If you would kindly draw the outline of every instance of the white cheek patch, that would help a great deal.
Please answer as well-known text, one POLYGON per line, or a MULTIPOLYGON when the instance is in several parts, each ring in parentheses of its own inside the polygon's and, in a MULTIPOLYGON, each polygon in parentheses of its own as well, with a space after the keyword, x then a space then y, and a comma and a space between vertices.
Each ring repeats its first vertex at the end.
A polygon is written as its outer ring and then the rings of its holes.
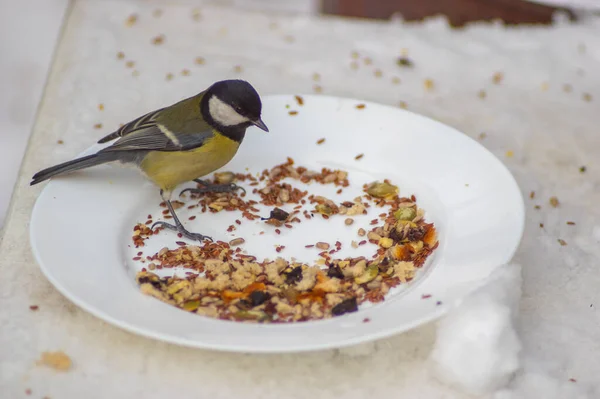
POLYGON ((219 124, 225 126, 232 126, 240 124, 249 121, 249 119, 243 116, 238 113, 229 105, 225 103, 216 96, 212 96, 209 100, 209 112, 213 119, 219 124))

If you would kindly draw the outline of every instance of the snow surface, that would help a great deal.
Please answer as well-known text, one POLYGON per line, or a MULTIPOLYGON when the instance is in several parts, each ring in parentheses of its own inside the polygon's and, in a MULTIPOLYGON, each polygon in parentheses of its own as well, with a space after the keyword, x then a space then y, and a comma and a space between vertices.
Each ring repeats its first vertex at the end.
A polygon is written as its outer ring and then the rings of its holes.
POLYGON ((592 399, 592 387, 559 377, 557 370, 552 368, 550 362, 539 361, 524 351, 517 331, 519 304, 522 280, 520 264, 509 264, 501 267, 495 271, 479 289, 467 297, 438 323, 437 336, 430 358, 433 376, 457 389, 473 394, 490 396, 494 399, 525 399, 537 397, 547 399, 592 399))
POLYGON ((521 265, 506 265, 494 271, 486 284, 468 297, 438 323, 437 338, 431 355, 435 375, 443 381, 475 394, 485 394, 504 387, 519 368, 520 360, 521 344, 514 327, 521 291, 521 265))

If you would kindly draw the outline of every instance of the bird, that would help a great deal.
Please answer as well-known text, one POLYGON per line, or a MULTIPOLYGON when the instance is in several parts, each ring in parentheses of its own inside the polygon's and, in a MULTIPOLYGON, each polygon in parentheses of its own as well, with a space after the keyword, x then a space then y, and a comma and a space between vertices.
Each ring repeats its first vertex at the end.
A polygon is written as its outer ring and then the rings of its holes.
POLYGON ((98 165, 118 162, 139 168, 145 176, 160 189, 160 194, 173 219, 174 225, 159 220, 151 228, 160 227, 175 231, 192 240, 201 241, 213 241, 210 236, 188 231, 178 218, 171 202, 173 191, 181 184, 192 181, 202 184, 203 188, 183 190, 195 193, 218 192, 231 192, 241 187, 231 184, 212 184, 200 178, 222 168, 234 157, 245 137, 247 128, 254 126, 268 133, 268 128, 261 118, 262 104, 259 94, 249 82, 237 79, 217 81, 198 94, 141 116, 125 124, 115 131, 99 140, 99 144, 115 141, 110 145, 94 153, 41 170, 33 176, 30 185, 35 185, 54 177, 98 165))

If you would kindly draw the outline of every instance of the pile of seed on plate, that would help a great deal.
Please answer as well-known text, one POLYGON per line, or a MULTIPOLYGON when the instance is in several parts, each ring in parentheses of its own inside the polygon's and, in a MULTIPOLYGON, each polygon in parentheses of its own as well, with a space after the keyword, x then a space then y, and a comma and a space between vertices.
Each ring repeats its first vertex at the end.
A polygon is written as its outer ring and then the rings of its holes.
MULTIPOLYGON (((356 311, 364 301, 375 303, 383 301, 390 289, 413 279, 417 268, 422 267, 427 258, 438 246, 434 225, 423 220, 424 211, 417 206, 415 197, 400 197, 398 188, 388 181, 374 182, 363 187, 365 194, 354 199, 337 203, 330 199, 299 190, 283 179, 339 185, 338 195, 349 185, 347 172, 323 168, 319 173, 295 165, 291 158, 287 162, 264 171, 257 178, 249 174, 216 173, 213 183, 223 184, 247 182, 261 201, 245 200, 245 193, 210 193, 192 196, 197 202, 187 208, 197 208, 202 212, 240 212, 242 219, 263 220, 266 228, 271 228, 280 235, 280 228, 293 228, 293 223, 301 223, 302 219, 343 217, 347 226, 354 224, 353 216, 367 214, 367 208, 381 208, 381 213, 370 222, 370 230, 358 229, 356 240, 351 243, 352 247, 370 245, 375 249, 371 257, 336 258, 335 254, 342 248, 341 241, 306 243, 306 248, 314 248, 319 251, 319 260, 311 265, 281 258, 259 260, 254 256, 242 253, 243 238, 236 238, 228 243, 220 241, 191 245, 180 241, 175 249, 164 248, 152 256, 133 258, 148 264, 135 276, 142 292, 187 311, 226 320, 276 323, 295 322, 328 318, 356 311), (152 271, 176 267, 187 268, 186 277, 160 277, 152 271), (256 207, 259 203, 271 207, 268 217, 261 217, 256 207), (297 204, 291 213, 280 208, 285 204, 297 204), (305 204, 313 209, 300 211, 305 204)), ((144 241, 159 231, 148 228, 153 218, 148 214, 149 221, 134 226, 133 241, 137 248, 144 246, 144 241)), ((226 229, 231 232, 237 227, 232 225, 226 229)), ((276 246, 278 254, 284 246, 276 246)), ((244 223, 238 219, 236 225, 244 223)))

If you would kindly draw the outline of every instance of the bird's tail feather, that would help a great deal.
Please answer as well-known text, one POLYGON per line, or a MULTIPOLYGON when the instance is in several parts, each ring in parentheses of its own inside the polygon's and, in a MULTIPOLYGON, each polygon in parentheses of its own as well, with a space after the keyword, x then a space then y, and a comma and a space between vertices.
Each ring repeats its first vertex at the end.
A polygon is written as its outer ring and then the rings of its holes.
POLYGON ((114 154, 108 153, 103 153, 99 154, 95 154, 86 156, 44 169, 33 176, 30 185, 34 185, 58 175, 102 164, 116 160, 114 154))

